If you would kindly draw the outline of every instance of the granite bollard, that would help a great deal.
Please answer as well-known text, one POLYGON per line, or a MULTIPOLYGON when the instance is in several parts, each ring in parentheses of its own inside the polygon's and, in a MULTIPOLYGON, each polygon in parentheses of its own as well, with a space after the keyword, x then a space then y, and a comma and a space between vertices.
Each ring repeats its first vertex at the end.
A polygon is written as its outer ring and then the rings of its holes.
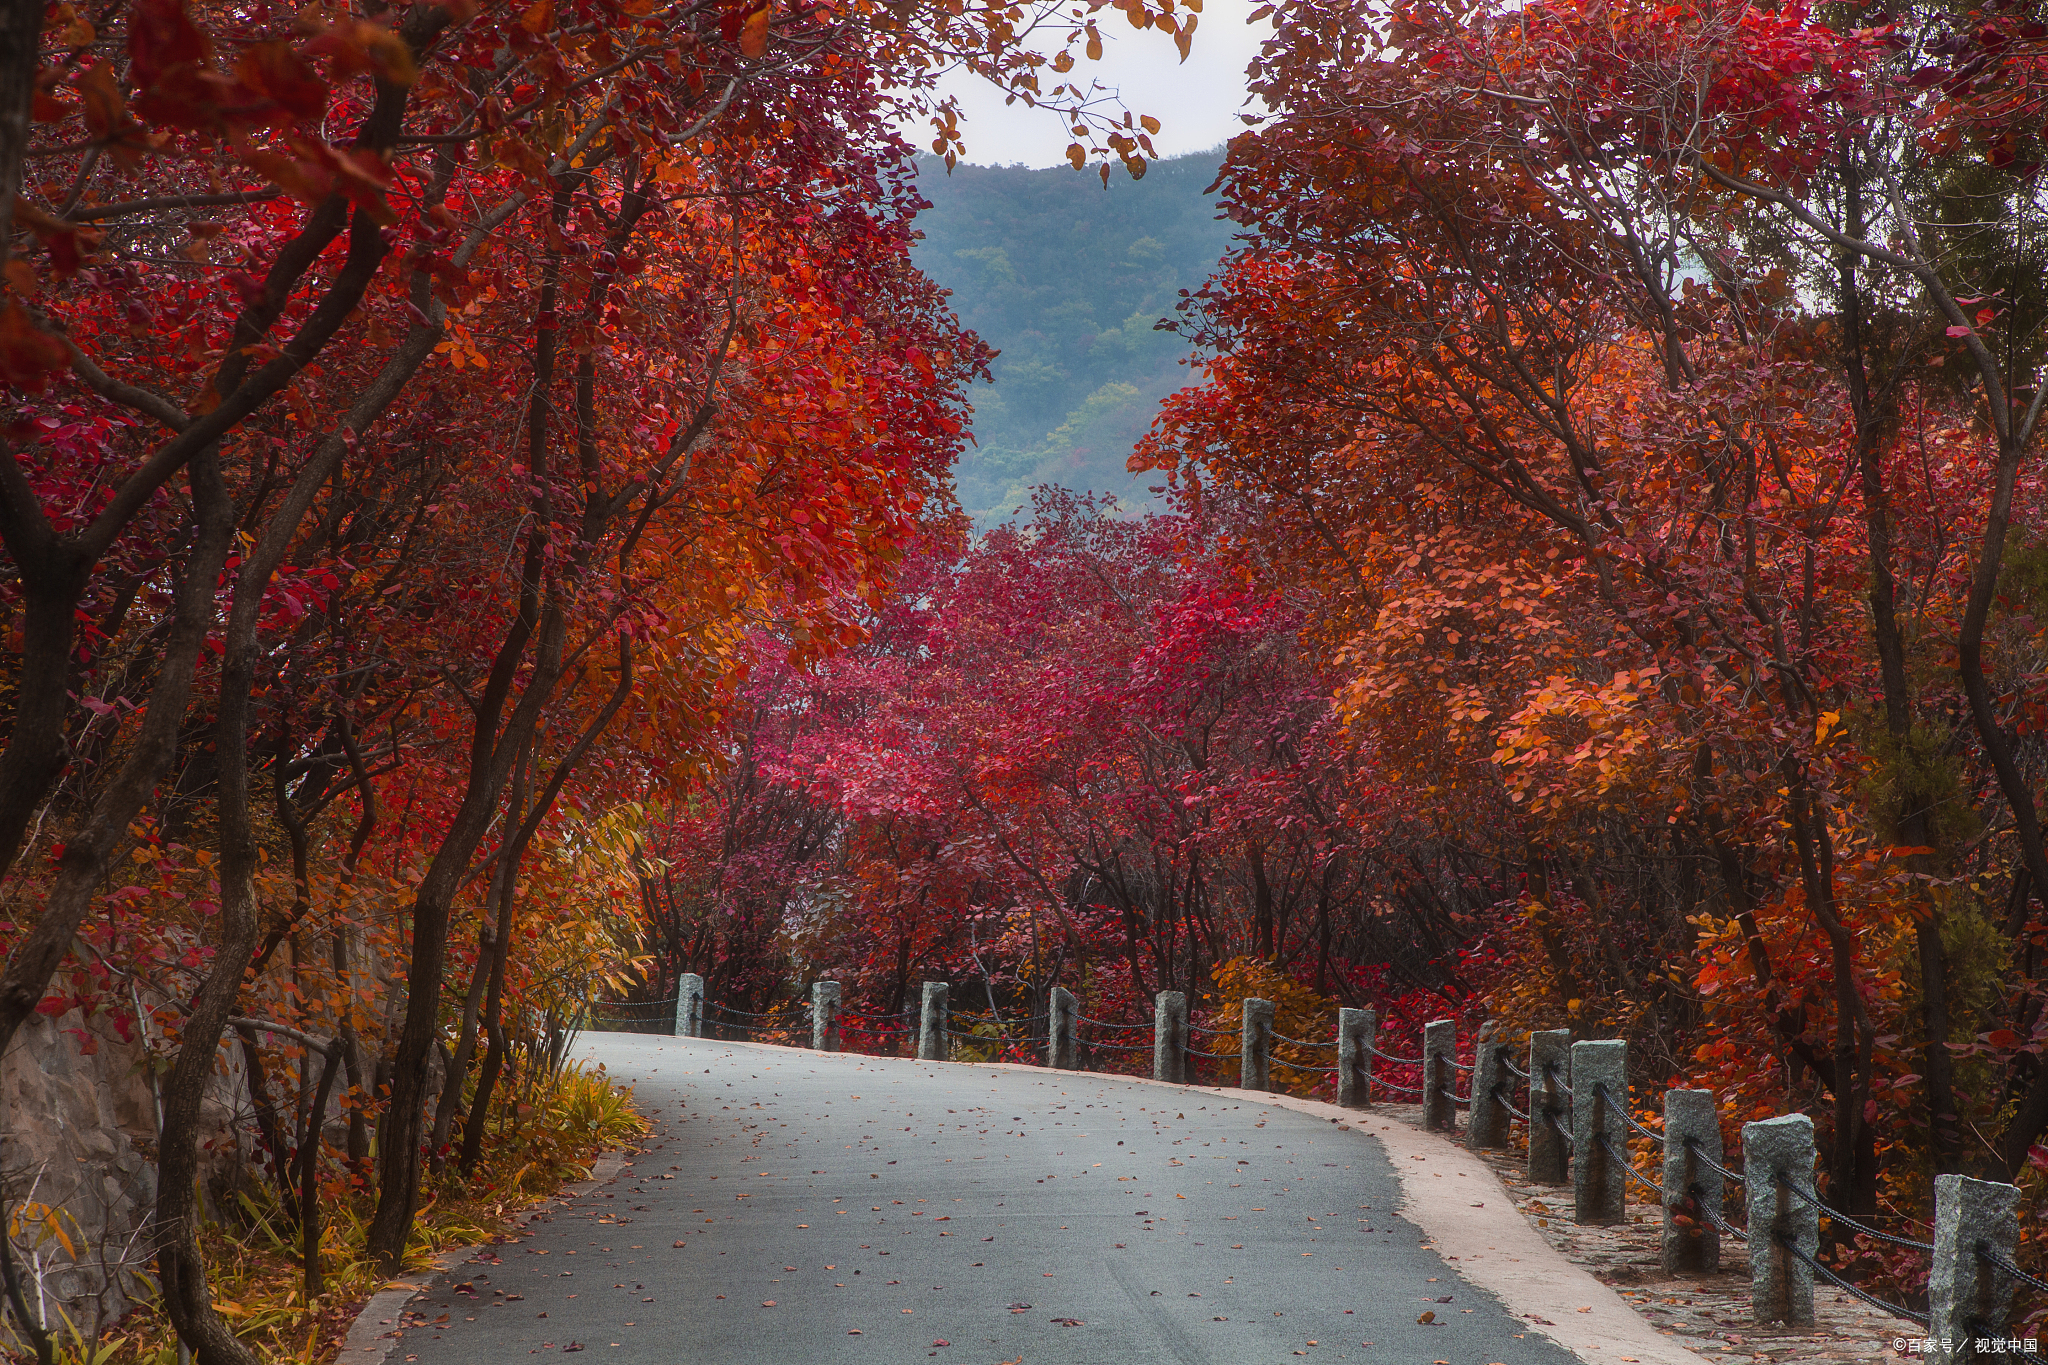
POLYGON ((700 974, 686 973, 679 978, 674 1033, 678 1037, 702 1037, 705 996, 705 984, 700 974))
POLYGON ((1189 1080, 1187 1052, 1188 1045, 1187 1000, 1184 992, 1164 990, 1157 992, 1155 1003, 1154 1079, 1176 1083, 1185 1083, 1189 1080))
POLYGON ((1530 1108, 1527 1178, 1534 1183, 1565 1184, 1570 1178, 1569 1114, 1570 1056, 1571 1039, 1569 1029, 1532 1031, 1529 1044, 1530 1108))
POLYGON ((1610 1106, 1627 1103, 1627 1046, 1624 1040, 1582 1040, 1571 1045, 1571 1142, 1575 1221, 1584 1224, 1615 1224, 1626 1219, 1626 1127, 1610 1106))
POLYGON ((842 990, 841 983, 834 981, 817 981, 812 986, 812 1047, 818 1051, 835 1052, 840 1050, 841 1040, 838 1016, 842 990))
POLYGON ((1274 1002, 1250 996, 1242 1002, 1240 1087, 1245 1090, 1266 1091, 1272 1089, 1270 1075, 1275 1007, 1274 1002))
POLYGON ((1930 1334, 1937 1345, 1924 1359, 1946 1365, 1984 1361, 2004 1352, 1976 1349, 1979 1338, 2006 1339, 2014 1284, 2012 1276, 1979 1255, 1980 1249, 2010 1264, 2017 1240, 2020 1189, 2008 1184, 1981 1181, 1954 1174, 1940 1174, 1935 1179, 1935 1227, 1931 1274, 1928 1285, 1931 1321, 1930 1334))
POLYGON ((1498 1023, 1490 1020, 1481 1026, 1475 1045, 1466 1135, 1468 1149, 1503 1148, 1509 1146, 1510 1116, 1497 1091, 1505 1091, 1508 1074, 1501 1064, 1507 1047, 1497 1039, 1498 1023))
POLYGON ((924 981, 922 987, 917 1056, 921 1060, 945 1060, 948 1054, 947 1041, 949 982, 924 981))
POLYGON ((1050 995, 1048 1019, 1048 1050, 1047 1065, 1052 1068, 1072 1070, 1076 1068, 1076 1031, 1078 1004, 1076 997, 1063 987, 1054 987, 1050 995))
POLYGON ((1371 1050, 1375 1044, 1376 1015, 1373 1009, 1340 1008, 1338 1031, 1338 1103, 1340 1107, 1361 1108, 1370 1105, 1374 1057, 1371 1050))
POLYGON ((1818 1214, 1813 1204, 1784 1188, 1789 1179, 1811 1194, 1816 1155, 1812 1119, 1804 1114, 1792 1114, 1744 1124, 1742 1136, 1753 1320, 1803 1328, 1814 1321, 1813 1272, 1793 1251, 1814 1258, 1818 1247, 1818 1214))
POLYGON ((1423 1116, 1425 1130, 1451 1132, 1456 1131, 1455 1068, 1456 1025, 1454 1020, 1440 1019, 1425 1023, 1423 1045, 1423 1116))
POLYGON ((1704 1162, 1720 1163, 1722 1154, 1718 1108, 1713 1091, 1677 1088, 1666 1092, 1664 1102, 1664 1156, 1661 1177, 1663 1192, 1662 1264, 1666 1273, 1718 1270, 1720 1254, 1720 1234, 1714 1220, 1720 1217, 1723 1206, 1723 1177, 1704 1162))

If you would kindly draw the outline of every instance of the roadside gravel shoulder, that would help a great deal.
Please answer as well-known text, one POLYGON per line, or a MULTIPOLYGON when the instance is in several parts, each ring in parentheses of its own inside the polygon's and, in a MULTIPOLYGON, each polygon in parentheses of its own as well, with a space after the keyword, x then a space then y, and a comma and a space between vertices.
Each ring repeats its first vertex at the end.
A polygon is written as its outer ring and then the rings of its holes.
MULTIPOLYGON (((1876 1365, 1901 1359, 1905 1353, 1894 1348, 1895 1340, 1924 1336, 1924 1328, 1873 1309, 1825 1283, 1815 1286, 1816 1324, 1809 1330, 1750 1323, 1748 1253, 1742 1243, 1724 1239, 1719 1273, 1666 1275, 1660 1262, 1661 1212, 1656 1204, 1629 1204, 1627 1223, 1606 1227, 1581 1226, 1570 1220, 1570 1187, 1533 1184, 1524 1178, 1520 1152, 1494 1149, 1482 1157, 1530 1226, 1563 1256, 1614 1290, 1660 1332, 1684 1340, 1701 1358, 1789 1365, 1876 1365)), ((1409 1126, 1419 1128, 1419 1110, 1401 1116, 1409 1126)))

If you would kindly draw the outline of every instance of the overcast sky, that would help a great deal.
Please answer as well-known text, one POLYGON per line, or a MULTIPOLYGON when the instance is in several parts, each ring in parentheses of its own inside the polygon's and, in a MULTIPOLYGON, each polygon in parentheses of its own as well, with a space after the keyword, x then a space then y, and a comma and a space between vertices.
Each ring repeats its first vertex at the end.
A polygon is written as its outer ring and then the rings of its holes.
MULTIPOLYGON (((1245 101, 1244 68, 1271 29, 1266 20, 1249 26, 1244 19, 1258 0, 1206 0, 1188 60, 1183 64, 1171 37, 1159 31, 1134 31, 1116 10, 1104 8, 1097 19, 1107 48, 1101 63, 1078 62, 1074 77, 1092 73, 1104 86, 1118 92, 1132 111, 1159 118, 1163 129, 1152 141, 1162 157, 1215 148, 1245 127, 1239 120, 1245 101)), ((1071 136, 1050 112, 1017 104, 1005 107, 1002 96, 980 80, 955 74, 943 88, 961 98, 968 163, 1041 167, 1063 163, 1071 136)), ((930 132, 914 127, 905 129, 914 145, 929 146, 930 132)))

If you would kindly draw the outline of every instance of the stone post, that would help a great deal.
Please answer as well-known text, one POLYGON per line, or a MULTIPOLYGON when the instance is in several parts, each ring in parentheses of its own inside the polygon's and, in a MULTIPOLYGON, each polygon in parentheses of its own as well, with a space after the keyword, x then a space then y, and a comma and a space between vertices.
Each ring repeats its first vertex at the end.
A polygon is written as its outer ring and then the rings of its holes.
POLYGON ((2010 1262, 2015 1249, 2020 1191, 2012 1185, 1981 1181, 1944 1173, 1935 1179, 1935 1234, 1929 1290, 1932 1336, 1938 1344, 1925 1359, 1947 1365, 1990 1360, 1995 1353, 1975 1351, 1977 1337, 2006 1337, 2014 1282, 2010 1275, 1977 1257, 1979 1245, 2010 1262))
POLYGON ((1371 1009, 1347 1008, 1340 1008, 1338 1030, 1338 1103, 1340 1107, 1362 1108, 1370 1105, 1374 1057, 1369 1049, 1376 1044, 1376 1013, 1371 1009))
POLYGON ((1054 987, 1050 996, 1048 1023, 1048 1066, 1060 1069, 1076 1069, 1076 1028, 1078 1009, 1076 997, 1062 987, 1054 987))
POLYGON ((1528 1178, 1532 1183, 1563 1184, 1569 1180, 1571 1150, 1565 1135, 1569 1130, 1569 1101, 1564 1092, 1570 1081, 1570 1033, 1569 1029, 1532 1031, 1529 1044, 1530 1103, 1528 1133, 1528 1178))
POLYGON ((1723 1176, 1705 1166, 1702 1157, 1720 1164, 1722 1157, 1718 1109, 1713 1091, 1678 1089, 1666 1091, 1664 1102, 1664 1157, 1660 1181, 1663 1191, 1662 1264, 1667 1274, 1718 1270, 1720 1251, 1719 1230, 1707 1215, 1720 1216, 1723 1208, 1723 1176))
POLYGON ((1470 1093, 1466 1142, 1469 1149, 1502 1148, 1509 1146, 1509 1113, 1494 1092, 1497 1087, 1505 1093, 1510 1076, 1500 1064, 1506 1053, 1506 1045, 1496 1041, 1497 1024, 1492 1020, 1481 1025, 1475 1048, 1470 1093))
POLYGON ((703 1037, 703 1025, 705 986, 701 974, 687 973, 679 977, 674 1033, 678 1037, 703 1037))
POLYGON ((1808 1257, 1817 1255, 1818 1215, 1813 1206, 1784 1189, 1784 1179, 1800 1181, 1800 1187, 1811 1194, 1816 1157, 1812 1119, 1800 1113, 1744 1124, 1742 1135, 1753 1320, 1803 1328, 1814 1323, 1812 1271, 1782 1244, 1789 1242, 1808 1257))
POLYGON ((1575 1221, 1584 1224, 1612 1224, 1626 1221, 1626 1127, 1601 1099, 1603 1093, 1619 1105, 1628 1102, 1626 1043, 1622 1040, 1582 1040, 1571 1045, 1571 1119, 1575 1221))
POLYGON ((1241 1089, 1266 1092, 1271 1089, 1270 1073, 1273 1027, 1275 1006, 1273 1002, 1255 997, 1244 999, 1242 1007, 1241 1048, 1241 1089))
POLYGON ((948 1041, 947 1037, 949 984, 945 982, 925 981, 922 985, 922 993, 917 1058, 930 1061, 945 1060, 948 1055, 948 1041))
POLYGON ((1455 1058, 1455 1020, 1443 1019, 1425 1023, 1423 1046, 1423 1089, 1422 1104, 1425 1130, 1456 1132, 1456 1107, 1454 1097, 1456 1077, 1455 1058))
POLYGON ((1162 990, 1156 996, 1155 1015, 1154 1080, 1185 1084, 1188 1080, 1188 1040, 1187 999, 1183 992, 1162 990))
POLYGON ((818 1051, 836 1052, 840 1050, 841 1041, 838 1017, 842 990, 841 983, 834 981, 819 981, 814 983, 812 991, 812 1047, 818 1051))

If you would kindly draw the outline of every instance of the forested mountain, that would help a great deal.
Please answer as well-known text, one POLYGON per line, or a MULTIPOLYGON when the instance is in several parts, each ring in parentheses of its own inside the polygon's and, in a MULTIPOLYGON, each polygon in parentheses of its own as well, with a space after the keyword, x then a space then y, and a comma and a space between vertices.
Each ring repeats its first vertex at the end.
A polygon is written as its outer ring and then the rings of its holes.
POLYGON ((993 368, 996 382, 973 389, 975 446, 962 457, 956 473, 962 504, 982 521, 1022 507, 1029 486, 1047 482, 1143 501, 1148 480, 1125 472, 1129 449, 1150 423, 1159 398, 1188 382, 1185 344, 1153 324, 1172 313, 1180 290, 1198 287, 1227 248, 1232 229, 1204 194, 1222 157, 1219 151, 1156 162, 1141 182, 1116 174, 1106 189, 1094 175, 1067 170, 959 166, 948 176, 934 157, 920 162, 920 190, 934 205, 917 219, 924 236, 912 253, 920 268, 948 290, 961 319, 1001 353, 993 368))

